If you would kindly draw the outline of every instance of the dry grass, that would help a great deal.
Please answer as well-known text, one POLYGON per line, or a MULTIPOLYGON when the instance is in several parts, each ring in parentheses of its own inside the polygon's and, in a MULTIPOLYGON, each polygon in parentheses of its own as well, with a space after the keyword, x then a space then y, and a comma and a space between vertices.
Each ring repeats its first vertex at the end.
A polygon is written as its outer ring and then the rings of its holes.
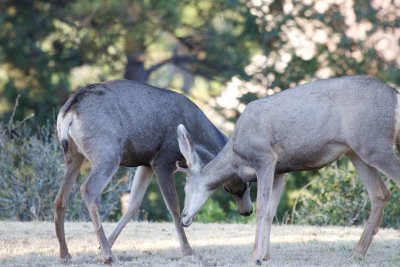
MULTIPOLYGON (((250 259, 255 229, 255 225, 215 224, 203 224, 195 223, 186 231, 192 246, 198 254, 191 256, 181 257, 174 228, 171 223, 130 223, 115 244, 113 250, 116 261, 112 266, 253 266, 250 259)), ((362 232, 362 228, 293 226, 274 226, 272 234, 272 260, 264 265, 271 266, 400 266, 400 234, 398 230, 388 229, 382 229, 375 238, 365 260, 355 260, 351 258, 351 252, 362 232)), ((97 240, 93 232, 91 223, 66 223, 67 240, 72 258, 71 262, 63 263, 58 258, 58 244, 55 236, 53 224, 49 222, 32 222, 28 223, 14 222, 0 222, 0 266, 94 266, 103 265, 99 253, 97 240)), ((115 224, 105 223, 105 229, 108 233, 115 224)))

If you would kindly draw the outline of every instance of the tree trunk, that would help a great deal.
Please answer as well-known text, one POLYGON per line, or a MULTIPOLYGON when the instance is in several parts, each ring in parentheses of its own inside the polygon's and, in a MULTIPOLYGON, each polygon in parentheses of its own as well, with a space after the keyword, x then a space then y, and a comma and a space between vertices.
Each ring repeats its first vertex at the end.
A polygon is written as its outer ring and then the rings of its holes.
POLYGON ((144 63, 144 57, 143 53, 135 53, 135 54, 127 56, 127 62, 125 70, 124 77, 126 79, 135 81, 143 83, 147 82, 149 77, 148 72, 145 68, 144 63))

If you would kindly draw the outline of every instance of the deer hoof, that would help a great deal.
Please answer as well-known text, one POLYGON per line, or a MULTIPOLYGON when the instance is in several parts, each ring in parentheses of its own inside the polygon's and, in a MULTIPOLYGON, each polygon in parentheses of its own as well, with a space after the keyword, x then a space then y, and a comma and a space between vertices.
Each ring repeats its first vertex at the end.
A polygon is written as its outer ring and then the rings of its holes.
POLYGON ((256 266, 257 265, 262 265, 262 261, 258 259, 255 261, 256 266))
POLYGON ((364 254, 362 252, 358 251, 354 251, 352 255, 353 258, 356 259, 362 259, 364 258, 364 254))
POLYGON ((66 252, 60 253, 60 258, 65 261, 67 261, 71 259, 71 256, 68 251, 66 252))
POLYGON ((113 261, 113 257, 111 256, 106 257, 104 259, 104 263, 107 264, 111 264, 113 261))
POLYGON ((194 255, 195 253, 195 251, 190 247, 186 248, 185 247, 182 251, 183 255, 185 256, 194 255))

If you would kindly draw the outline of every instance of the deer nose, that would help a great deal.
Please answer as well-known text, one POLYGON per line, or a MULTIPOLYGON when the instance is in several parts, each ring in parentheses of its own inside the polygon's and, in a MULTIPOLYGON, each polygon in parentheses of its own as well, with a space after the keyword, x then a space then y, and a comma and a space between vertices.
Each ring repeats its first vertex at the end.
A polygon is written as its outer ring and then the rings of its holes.
POLYGON ((185 226, 183 221, 186 216, 186 212, 182 212, 180 221, 180 225, 184 227, 185 226))
POLYGON ((181 226, 186 227, 188 227, 193 221, 193 216, 192 218, 188 218, 187 215, 186 211, 185 213, 184 211, 181 216, 181 218, 180 222, 181 226))
POLYGON ((188 215, 186 213, 184 210, 181 214, 181 220, 188 215))
POLYGON ((253 211, 253 210, 252 206, 249 211, 242 212, 241 215, 247 217, 251 215, 253 211))
POLYGON ((241 213, 241 215, 247 217, 251 215, 252 213, 252 211, 249 211, 241 213))

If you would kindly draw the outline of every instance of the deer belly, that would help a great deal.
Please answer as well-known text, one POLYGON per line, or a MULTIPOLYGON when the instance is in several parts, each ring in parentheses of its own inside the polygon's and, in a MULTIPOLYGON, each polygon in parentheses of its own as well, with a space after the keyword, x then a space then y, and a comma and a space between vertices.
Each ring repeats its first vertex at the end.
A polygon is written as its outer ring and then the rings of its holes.
POLYGON ((280 155, 278 155, 278 160, 276 166, 276 173, 284 173, 288 172, 308 170, 317 169, 322 167, 337 160, 340 156, 350 151, 350 149, 347 145, 339 143, 333 144, 327 144, 323 146, 319 147, 304 147, 290 153, 286 151, 282 151, 280 155))
POLYGON ((144 166, 150 167, 150 163, 156 154, 156 151, 153 151, 149 149, 144 149, 141 147, 130 145, 126 145, 123 150, 121 161, 120 165, 123 166, 131 167, 144 166))

